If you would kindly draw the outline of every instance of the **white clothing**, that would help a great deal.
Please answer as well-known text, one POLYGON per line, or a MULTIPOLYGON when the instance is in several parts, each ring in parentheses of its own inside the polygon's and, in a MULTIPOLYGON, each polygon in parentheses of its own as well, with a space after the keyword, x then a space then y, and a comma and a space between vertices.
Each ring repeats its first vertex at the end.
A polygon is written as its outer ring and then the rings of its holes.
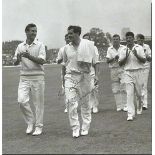
MULTIPOLYGON (((99 54, 98 50, 96 46, 94 46, 95 50, 95 55, 96 59, 95 57, 96 62, 94 63, 99 63, 99 54)), ((90 74, 91 76, 95 76, 95 69, 92 65, 90 69, 90 74)))
MULTIPOLYGON (((79 131, 80 127, 80 124, 77 111, 77 106, 78 108, 79 103, 81 103, 81 107, 82 125, 82 129, 85 130, 89 130, 90 125, 91 121, 91 107, 89 101, 89 96, 91 92, 91 82, 90 71, 88 72, 87 67, 83 61, 84 65, 79 65, 78 61, 77 60, 79 48, 75 48, 71 43, 65 46, 63 60, 65 64, 66 68, 65 83, 65 90, 66 100, 68 103, 68 112, 70 124, 72 130, 78 129, 79 131)), ((91 61, 92 63, 93 61, 93 56, 91 61)), ((88 42, 88 47, 89 47, 89 43, 91 42, 88 42)), ((82 39, 80 43, 84 40, 82 39)), ((85 49, 89 49, 90 48, 85 48, 85 49)), ((92 65, 92 64, 93 63, 89 64, 92 65)), ((85 51, 88 52, 90 51, 85 51)))
MULTIPOLYGON (((24 118, 27 124, 31 124, 35 122, 35 125, 41 127, 43 126, 43 122, 44 104, 44 91, 45 87, 44 76, 44 69, 43 65, 38 64, 28 59, 29 58, 22 57, 21 60, 20 80, 18 88, 18 102, 24 118), (29 97, 30 99, 29 93, 31 92, 33 100, 33 103, 35 107, 35 119, 29 104, 29 97)), ((28 51, 30 54, 31 55, 35 57, 44 59, 45 61, 46 57, 45 46, 40 42, 36 40, 34 40, 34 42, 30 45, 26 44, 26 41, 18 45, 18 46, 15 53, 14 59, 17 59, 17 54, 22 53, 28 51)))
MULTIPOLYGON (((66 45, 64 49, 63 56, 63 60, 65 63, 66 69, 66 73, 70 73, 74 72, 78 73, 85 72, 90 72, 90 68, 93 61, 93 64, 96 64, 96 59, 95 54, 93 55, 95 56, 91 57, 91 63, 83 62, 78 62, 78 60, 77 60, 79 53, 78 55, 79 49, 80 48, 75 48, 71 43, 67 45, 66 45)), ((93 49, 94 53, 95 53, 95 50, 93 45, 93 49)), ((80 43, 84 40, 83 38, 80 43)), ((89 48, 87 48, 85 49, 89 50, 89 48)), ((89 42, 88 47, 90 44, 89 42)), ((88 50, 87 53, 89 52, 88 50)))
POLYGON ((142 47, 143 46, 141 46, 137 44, 135 44, 132 49, 131 51, 126 45, 126 48, 123 50, 122 51, 119 56, 119 61, 123 60, 126 56, 126 52, 130 53, 126 62, 125 67, 124 65, 124 70, 128 70, 141 69, 144 67, 144 64, 139 61, 133 53, 134 50, 136 50, 138 55, 143 58, 146 58, 144 51, 142 47))
POLYGON ((143 80, 141 80, 142 75, 143 71, 142 69, 136 69, 138 70, 126 71, 124 73, 124 77, 126 85, 127 97, 127 102, 128 116, 133 116, 131 117, 135 116, 135 102, 136 100, 135 95, 136 93, 137 101, 137 108, 140 110, 143 105, 142 101, 144 100, 143 97, 144 99, 143 88, 143 80))
MULTIPOLYGON (((31 55, 35 57, 41 58, 45 60, 46 59, 46 55, 45 48, 44 44, 36 40, 34 40, 34 42, 30 45, 27 44, 26 41, 25 41, 18 45, 18 46, 15 52, 14 59, 17 59, 17 54, 22 53, 28 51, 30 54, 31 55)), ((43 65, 38 64, 28 59, 29 58, 22 57, 21 60, 21 66, 20 75, 44 75, 44 69, 43 65)))
POLYGON ((63 55, 64 49, 66 45, 62 47, 59 49, 58 55, 56 59, 56 62, 58 62, 58 60, 63 60, 63 55))
POLYGON ((44 106, 44 91, 45 87, 44 76, 30 76, 32 77, 25 76, 21 76, 20 79, 18 90, 18 102, 21 110, 23 114, 24 119, 27 124, 31 124, 35 123, 35 127, 36 126, 42 127, 43 126, 43 122, 44 106), (34 105, 36 110, 35 109, 36 114, 34 118, 34 116, 29 103, 30 98, 29 97, 29 93, 32 92, 32 96, 33 102, 34 105))
MULTIPOLYGON (((151 50, 149 46, 150 45, 144 44, 142 45, 144 46, 142 46, 144 50, 144 52, 146 56, 146 58, 149 57, 151 57, 151 50)), ((147 60, 144 64, 144 68, 150 68, 150 62, 148 61, 147 60)))
MULTIPOLYGON (((143 83, 144 81, 143 90, 144 96, 143 100, 144 98, 143 102, 143 106, 147 108, 148 106, 148 100, 147 102, 148 98, 148 93, 147 88, 149 75, 150 67, 150 62, 148 61, 147 61, 144 63, 143 74, 142 78, 143 76, 143 83)), ((142 46, 144 50, 144 52, 146 56, 146 58, 149 57, 151 57, 151 51, 149 45, 145 44, 142 45, 144 46, 142 46)))
POLYGON ((80 43, 78 47, 77 61, 81 62, 92 63, 92 61, 95 55, 94 46, 94 42, 92 41, 90 41, 86 39, 81 39, 80 43))
POLYGON ((97 108, 99 104, 98 97, 98 85, 95 85, 95 81, 94 76, 91 75, 91 90, 92 90, 89 97, 89 102, 91 106, 91 108, 97 108))
POLYGON ((125 73, 124 71, 124 82, 126 83, 127 101, 127 105, 128 113, 127 111, 128 117, 134 117, 135 115, 135 108, 134 101, 136 100, 135 97, 135 92, 138 100, 138 108, 141 109, 142 105, 142 103, 144 95, 142 91, 143 85, 143 73, 142 75, 143 67, 144 67, 143 63, 139 61, 133 53, 134 51, 132 50, 136 50, 138 55, 142 57, 143 58, 145 58, 145 54, 143 48, 139 45, 135 44, 131 51, 127 46, 126 49, 127 50, 123 50, 120 55, 120 58, 118 59, 123 60, 126 56, 126 52, 130 53, 124 66, 125 73))
POLYGON ((148 106, 148 92, 147 88, 149 76, 149 73, 150 69, 148 68, 144 68, 142 72, 142 75, 144 76, 142 76, 144 84, 143 82, 143 91, 144 97, 143 100, 144 98, 143 102, 143 106, 147 108, 148 106))
MULTIPOLYGON (((123 72, 124 72, 123 67, 120 67, 118 61, 114 61, 110 63, 109 62, 109 67, 111 71, 112 88, 112 91, 114 95, 116 104, 116 108, 119 109, 124 109, 124 108, 126 105, 126 92, 124 82, 122 80, 123 76, 122 78, 123 72)), ((115 57, 120 55, 120 54, 125 48, 125 46, 124 45, 120 45, 120 46, 117 51, 113 46, 109 47, 107 53, 106 58, 111 59, 115 58, 115 57)))
MULTIPOLYGON (((99 104, 98 97, 98 85, 95 85, 95 78, 94 80, 95 74, 95 69, 92 65, 90 70, 91 80, 91 86, 93 90, 90 95, 89 100, 90 103, 92 108, 96 108, 95 107, 97 108, 99 104)), ((99 55, 98 50, 96 46, 94 46, 95 49, 96 63, 99 63, 99 55)))
MULTIPOLYGON (((123 49, 124 51, 125 47, 124 45, 120 45, 120 46, 117 51, 113 46, 111 46, 108 48, 106 58, 112 59, 116 57, 115 56, 119 55, 118 56, 120 55, 120 51, 121 53, 123 49)), ((114 62, 109 63, 109 68, 111 68, 120 67, 118 62, 116 61, 112 61, 114 62)))
POLYGON ((79 104, 81 104, 81 110, 82 122, 82 126, 81 128, 84 130, 89 130, 90 125, 91 121, 91 106, 89 102, 89 95, 91 91, 90 82, 90 75, 86 73, 79 74, 75 73, 70 74, 72 75, 66 74, 65 77, 65 94, 68 107, 68 111, 69 117, 70 125, 73 131, 74 130, 76 129, 80 130, 80 125, 77 109, 79 104))

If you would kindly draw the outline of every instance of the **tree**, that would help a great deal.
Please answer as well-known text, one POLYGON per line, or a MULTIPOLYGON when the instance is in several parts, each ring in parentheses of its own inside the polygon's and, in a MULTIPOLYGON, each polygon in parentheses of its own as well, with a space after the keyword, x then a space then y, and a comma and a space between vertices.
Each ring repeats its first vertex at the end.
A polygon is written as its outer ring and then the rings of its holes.
POLYGON ((89 34, 90 32, 90 37, 93 42, 94 40, 95 45, 98 49, 100 57, 100 59, 104 59, 106 55, 107 50, 110 45, 111 40, 112 38, 110 33, 108 31, 106 34, 99 28, 91 28, 89 34))

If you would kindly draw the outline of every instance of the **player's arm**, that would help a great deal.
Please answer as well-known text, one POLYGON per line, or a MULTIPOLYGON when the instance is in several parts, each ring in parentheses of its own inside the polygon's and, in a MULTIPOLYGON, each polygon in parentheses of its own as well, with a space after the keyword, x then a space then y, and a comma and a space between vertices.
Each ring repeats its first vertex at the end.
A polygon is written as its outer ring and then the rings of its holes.
POLYGON ((133 53, 140 62, 145 63, 146 61, 146 60, 144 51, 141 47, 139 53, 142 53, 140 54, 142 55, 138 54, 136 49, 133 50, 133 53), (142 54, 143 52, 143 56, 142 54))
POLYGON ((62 78, 63 86, 65 89, 65 78, 64 78, 66 74, 66 67, 68 60, 66 52, 66 48, 67 48, 66 46, 63 50, 62 55, 62 61, 64 61, 60 64, 62 64, 62 78))
POLYGON ((110 49, 107 50, 106 61, 107 63, 111 63, 115 61, 115 57, 112 57, 111 53, 110 55, 110 49))
POLYGON ((63 64, 62 67, 62 83, 64 88, 65 86, 65 79, 64 78, 66 74, 66 68, 63 64))
POLYGON ((143 51, 146 52, 146 60, 150 62, 152 61, 151 52, 151 48, 150 50, 149 44, 147 48, 148 49, 143 49, 147 51, 143 51))
POLYGON ((15 65, 19 65, 19 64, 21 60, 21 55, 19 51, 19 47, 18 46, 15 52, 15 54, 13 58, 13 64, 15 65))
POLYGON ((125 65, 126 62, 130 53, 128 50, 129 49, 123 49, 120 53, 118 62, 119 62, 120 67, 121 66, 125 65))
POLYGON ((152 58, 149 56, 148 57, 147 55, 146 60, 150 62, 152 61, 152 58))
POLYGON ((94 46, 94 52, 93 65, 95 72, 95 77, 94 77, 96 85, 98 83, 99 71, 99 64, 100 66, 99 61, 99 54, 98 50, 96 46, 94 46))
POLYGON ((25 57, 34 62, 38 64, 42 65, 46 63, 46 57, 45 46, 43 45, 41 45, 39 53, 39 56, 37 57, 30 55, 30 53, 28 51, 24 52, 23 52, 21 56, 24 57, 25 57))
POLYGON ((61 64, 63 61, 63 59, 58 59, 57 62, 59 64, 61 64))
POLYGON ((125 64, 127 60, 127 57, 123 58, 125 59, 119 60, 119 65, 121 66, 125 64))
POLYGON ((59 64, 63 62, 63 53, 62 55, 63 51, 63 48, 60 48, 58 54, 56 61, 58 65, 59 64))
POLYGON ((35 57, 26 52, 23 54, 23 57, 25 57, 34 62, 41 65, 45 64, 47 62, 45 60, 41 58, 35 57))
POLYGON ((113 58, 109 59, 111 58, 106 58, 106 62, 109 63, 113 62, 115 59, 113 58))
POLYGON ((94 65, 95 75, 94 80, 95 78, 95 85, 97 85, 99 80, 99 72, 100 74, 99 69, 99 64, 100 66, 99 62, 94 65))

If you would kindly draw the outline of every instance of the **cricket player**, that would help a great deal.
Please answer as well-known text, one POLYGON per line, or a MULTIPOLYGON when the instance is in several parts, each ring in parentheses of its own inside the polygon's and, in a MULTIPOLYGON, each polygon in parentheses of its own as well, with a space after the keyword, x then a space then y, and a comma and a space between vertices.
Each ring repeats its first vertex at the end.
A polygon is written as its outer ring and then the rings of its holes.
POLYGON ((137 37, 137 44, 141 45, 143 47, 146 57, 146 62, 144 64, 143 72, 143 76, 142 76, 144 81, 142 82, 144 82, 143 89, 144 96, 143 100, 144 98, 143 103, 143 110, 147 110, 148 106, 148 97, 147 97, 148 95, 147 88, 149 73, 150 69, 151 55, 151 50, 149 46, 150 45, 148 45, 144 43, 145 39, 144 35, 140 34, 138 34, 137 37))
MULTIPOLYGON (((94 113, 98 113, 98 107, 99 103, 98 98, 98 82, 99 66, 99 55, 98 50, 96 46, 94 46, 95 50, 96 58, 96 64, 93 66, 91 66, 91 70, 90 74, 91 76, 91 84, 93 91, 91 92, 89 101, 91 105, 92 109, 93 114, 94 113)), ((91 34, 87 33, 83 35, 83 39, 86 39, 91 40, 90 35, 91 34)))
MULTIPOLYGON (((65 108, 64 112, 67 113, 67 104, 64 91, 64 87, 65 81, 64 82, 65 70, 66 70, 64 65, 62 65, 61 75, 62 83, 62 93, 64 96, 65 108)), ((63 61, 63 53, 65 46, 61 47, 58 53, 58 55, 56 61, 58 64, 62 63, 63 61)), ((67 33, 65 36, 65 39, 66 45, 69 44, 70 41, 67 33)))
POLYGON ((44 74, 44 70, 43 65, 46 61, 46 55, 45 48, 44 44, 35 39, 37 34, 37 28, 35 24, 28 24, 25 29, 26 37, 27 37, 25 41, 18 45, 17 50, 16 48, 15 54, 13 59, 15 65, 21 64, 20 75, 20 80, 18 88, 18 103, 26 123, 27 123, 28 127, 27 126, 26 133, 28 134, 32 133, 32 134, 34 136, 40 135, 42 132, 43 124, 44 104, 44 91, 45 87, 44 74), (28 93, 32 93, 33 102, 35 109, 35 117, 31 109, 29 102, 30 98, 30 94, 28 93), (33 133, 32 132, 33 130, 34 125, 35 125, 35 129, 33 133))
POLYGON ((68 104, 68 112, 70 125, 72 129, 72 136, 76 138, 80 136, 80 134, 82 135, 88 135, 89 130, 91 121, 91 106, 89 103, 89 95, 91 92, 91 88, 90 83, 91 85, 90 68, 93 62, 95 65, 95 60, 93 60, 93 59, 95 55, 94 46, 93 42, 85 39, 81 39, 80 37, 81 31, 81 27, 77 26, 69 26, 68 29, 68 35, 71 42, 65 47, 63 60, 66 67, 65 84, 65 93, 68 104), (78 113, 77 109, 79 104, 81 105, 81 111, 82 123, 80 124, 78 113), (81 133, 80 133, 80 129, 81 129, 81 133))
POLYGON ((120 66, 124 65, 124 71, 125 69, 124 76, 124 80, 126 84, 127 98, 127 121, 131 121, 134 119, 135 115, 135 107, 134 103, 135 99, 135 93, 138 100, 137 110, 137 114, 141 114, 142 112, 142 103, 144 95, 142 92, 143 88, 143 68, 144 64, 146 61, 146 57, 143 49, 142 46, 139 45, 134 43, 134 33, 132 32, 127 32, 126 35, 126 39, 127 45, 125 50, 124 50, 120 53, 119 62, 120 66))
POLYGON ((125 49, 125 46, 120 44, 120 36, 118 34, 114 34, 112 38, 112 43, 113 45, 108 48, 106 58, 109 65, 109 66, 111 73, 112 87, 112 91, 114 95, 116 104, 116 107, 117 111, 122 111, 120 110, 127 111, 126 102, 126 94, 125 83, 123 81, 123 75, 124 71, 123 67, 120 67, 118 61, 120 53, 125 49))

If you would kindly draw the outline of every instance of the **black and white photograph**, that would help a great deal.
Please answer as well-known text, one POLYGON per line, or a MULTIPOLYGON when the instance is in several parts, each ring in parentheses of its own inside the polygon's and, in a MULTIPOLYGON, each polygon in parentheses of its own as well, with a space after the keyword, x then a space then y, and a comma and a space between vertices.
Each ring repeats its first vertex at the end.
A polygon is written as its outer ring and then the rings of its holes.
POLYGON ((152 155, 152 125, 152 63, 152 0, 41 0, 2 0, 2 98, 2 154, 148 154, 152 155))

